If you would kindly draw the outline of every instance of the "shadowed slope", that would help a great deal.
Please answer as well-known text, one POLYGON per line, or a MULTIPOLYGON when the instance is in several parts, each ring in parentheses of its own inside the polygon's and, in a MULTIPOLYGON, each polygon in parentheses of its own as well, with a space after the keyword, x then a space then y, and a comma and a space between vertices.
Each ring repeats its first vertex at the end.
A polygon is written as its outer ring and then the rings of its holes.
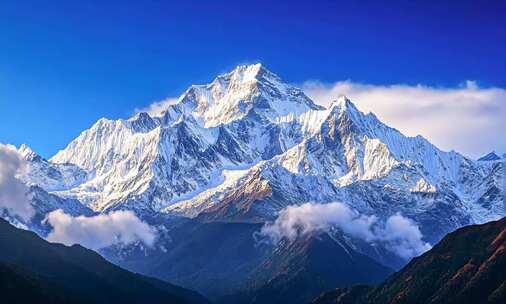
POLYGON ((506 238, 506 218, 485 224, 468 226, 449 234, 431 250, 419 257, 414 259, 405 267, 382 284, 375 288, 359 287, 340 289, 324 294, 314 301, 315 304, 336 303, 497 303, 504 303, 506 299, 506 238))
POLYGON ((146 277, 126 271, 108 262, 96 253, 78 245, 67 247, 63 245, 49 243, 38 237, 35 233, 15 228, 4 220, 0 219, 0 292, 2 299, 10 299, 14 302, 25 303, 35 302, 40 303, 207 303, 205 299, 196 293, 152 278, 146 277))

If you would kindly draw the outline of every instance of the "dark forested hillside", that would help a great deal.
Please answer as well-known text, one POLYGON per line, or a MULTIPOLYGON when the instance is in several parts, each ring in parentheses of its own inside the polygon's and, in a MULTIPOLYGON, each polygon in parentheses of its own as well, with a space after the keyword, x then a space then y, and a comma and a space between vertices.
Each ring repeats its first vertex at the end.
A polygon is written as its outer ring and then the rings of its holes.
POLYGON ((481 225, 467 226, 449 234, 432 249, 421 256, 414 259, 405 267, 376 288, 370 288, 362 286, 334 290, 321 296, 312 303, 316 304, 343 303, 506 303, 506 218, 481 225))
POLYGON ((158 280, 129 272, 110 263, 96 253, 78 245, 70 247, 59 244, 49 243, 39 237, 34 233, 16 228, 0 218, 0 291, 4 303, 207 303, 205 299, 196 293, 158 280))

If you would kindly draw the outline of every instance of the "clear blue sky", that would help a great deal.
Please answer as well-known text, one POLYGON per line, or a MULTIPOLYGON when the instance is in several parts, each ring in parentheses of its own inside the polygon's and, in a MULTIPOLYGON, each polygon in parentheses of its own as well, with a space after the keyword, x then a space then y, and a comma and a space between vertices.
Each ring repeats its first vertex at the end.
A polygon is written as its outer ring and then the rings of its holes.
POLYGON ((482 86, 506 87, 506 1, 394 1, 186 1, 176 4, 171 1, 116 1, 40 1, 18 1, 2 0, 0 7, 0 142, 16 144, 26 143, 44 156, 50 156, 101 117, 115 118, 128 117, 134 110, 166 97, 178 95, 191 83, 203 83, 241 63, 261 62, 288 81, 297 83, 311 78, 330 82, 345 79, 373 84, 418 83, 439 86, 455 86, 467 79, 476 80, 482 86))

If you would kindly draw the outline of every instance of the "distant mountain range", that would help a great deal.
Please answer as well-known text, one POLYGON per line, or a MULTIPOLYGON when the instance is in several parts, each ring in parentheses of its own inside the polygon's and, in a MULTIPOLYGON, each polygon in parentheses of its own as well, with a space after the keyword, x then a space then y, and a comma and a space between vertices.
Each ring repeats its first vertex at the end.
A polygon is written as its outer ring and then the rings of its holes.
POLYGON ((421 256, 414 259, 400 271, 388 278, 385 282, 374 288, 365 286, 358 286, 350 288, 342 288, 323 294, 312 303, 317 304, 414 303, 504 303, 506 299, 506 238, 506 218, 485 224, 464 227, 448 235, 432 249, 421 256))
POLYGON ((77 200, 95 212, 106 212, 119 209, 135 210, 139 215, 161 213, 191 217, 204 217, 209 221, 260 222, 273 219, 278 211, 286 206, 310 201, 323 203, 339 201, 349 204, 361 212, 382 217, 399 212, 418 221, 427 239, 434 242, 450 231, 464 225, 496 219, 505 213, 500 193, 502 162, 476 162, 455 152, 443 152, 422 137, 407 137, 379 121, 374 114, 362 114, 346 97, 340 96, 327 109, 317 105, 299 89, 288 84, 259 64, 238 67, 229 73, 219 76, 211 84, 190 86, 178 100, 156 116, 141 112, 126 120, 101 119, 89 129, 84 131, 64 149, 47 161, 25 146, 20 149, 32 166, 24 178, 27 183, 36 185, 57 196, 77 200))
POLYGON ((284 208, 305 203, 326 204, 340 201, 358 214, 381 223, 398 214, 412 221, 420 231, 424 241, 434 245, 446 234, 462 226, 496 220, 506 215, 502 193, 505 162, 490 157, 477 161, 455 152, 443 152, 421 136, 408 137, 381 122, 373 113, 361 113, 346 96, 338 96, 327 108, 317 105, 299 89, 285 82, 260 64, 239 66, 206 85, 193 85, 158 114, 140 112, 128 119, 111 120, 103 118, 84 131, 65 148, 49 159, 43 158, 26 146, 19 147, 19 151, 28 164, 28 169, 20 178, 29 186, 36 214, 30 222, 9 216, 11 222, 26 226, 45 237, 51 228, 41 222, 49 211, 60 209, 74 216, 103 214, 118 210, 130 210, 158 230, 156 244, 150 248, 137 244, 111 246, 100 251, 110 260, 130 270, 157 277, 198 291, 214 299, 227 299, 254 294, 280 299, 290 293, 294 303, 304 303, 328 288, 352 284, 378 282, 409 260, 386 247, 382 241, 366 241, 338 228, 302 236, 295 240, 284 240, 276 244, 259 243, 253 236, 266 224, 273 222, 284 208), (339 269, 356 269, 352 275, 344 275, 339 269), (308 282, 312 284, 308 292, 297 287, 308 282), (331 260, 326 264, 320 263, 322 258, 331 260), (334 254, 343 258, 330 259, 334 254), (312 280, 319 274, 320 281, 312 280), (325 274, 324 269, 335 270, 325 274))

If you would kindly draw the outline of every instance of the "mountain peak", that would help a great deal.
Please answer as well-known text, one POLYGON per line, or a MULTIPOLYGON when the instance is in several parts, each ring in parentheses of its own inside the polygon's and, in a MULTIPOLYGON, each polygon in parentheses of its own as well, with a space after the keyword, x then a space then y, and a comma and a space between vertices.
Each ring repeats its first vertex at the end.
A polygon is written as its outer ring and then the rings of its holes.
POLYGON ((275 74, 268 70, 260 63, 255 63, 257 64, 241 65, 237 66, 231 71, 222 75, 218 76, 212 84, 220 83, 224 81, 228 84, 232 84, 234 86, 253 83, 258 82, 272 81, 277 82, 281 82, 281 79, 275 74))
POLYGON ((353 108, 355 107, 348 97, 346 95, 342 94, 340 94, 336 99, 331 102, 330 108, 338 107, 342 109, 346 109, 348 107, 352 106, 353 108))
POLYGON ((297 116, 309 110, 322 110, 323 108, 317 105, 299 89, 281 80, 279 76, 267 70, 261 63, 249 65, 240 65, 228 73, 218 76, 212 83, 205 85, 194 85, 180 97, 181 103, 180 107, 184 107, 186 111, 202 121, 205 127, 212 127, 232 122, 250 115, 273 121, 280 117, 292 114, 297 116))
POLYGON ((28 146, 26 144, 22 144, 19 148, 18 151, 22 157, 26 160, 32 160, 39 159, 42 157, 35 152, 28 146))
POLYGON ((346 96, 342 94, 340 95, 339 95, 337 99, 333 100, 329 108, 332 112, 339 113, 347 113, 355 117, 355 116, 359 117, 361 113, 350 99, 346 96))
POLYGON ((255 63, 257 64, 252 64, 240 65, 236 66, 232 72, 235 73, 246 73, 255 75, 259 73, 263 70, 266 70, 261 63, 255 63))
POLYGON ((502 158, 496 154, 495 151, 493 151, 479 158, 478 161, 494 161, 499 160, 502 158))

